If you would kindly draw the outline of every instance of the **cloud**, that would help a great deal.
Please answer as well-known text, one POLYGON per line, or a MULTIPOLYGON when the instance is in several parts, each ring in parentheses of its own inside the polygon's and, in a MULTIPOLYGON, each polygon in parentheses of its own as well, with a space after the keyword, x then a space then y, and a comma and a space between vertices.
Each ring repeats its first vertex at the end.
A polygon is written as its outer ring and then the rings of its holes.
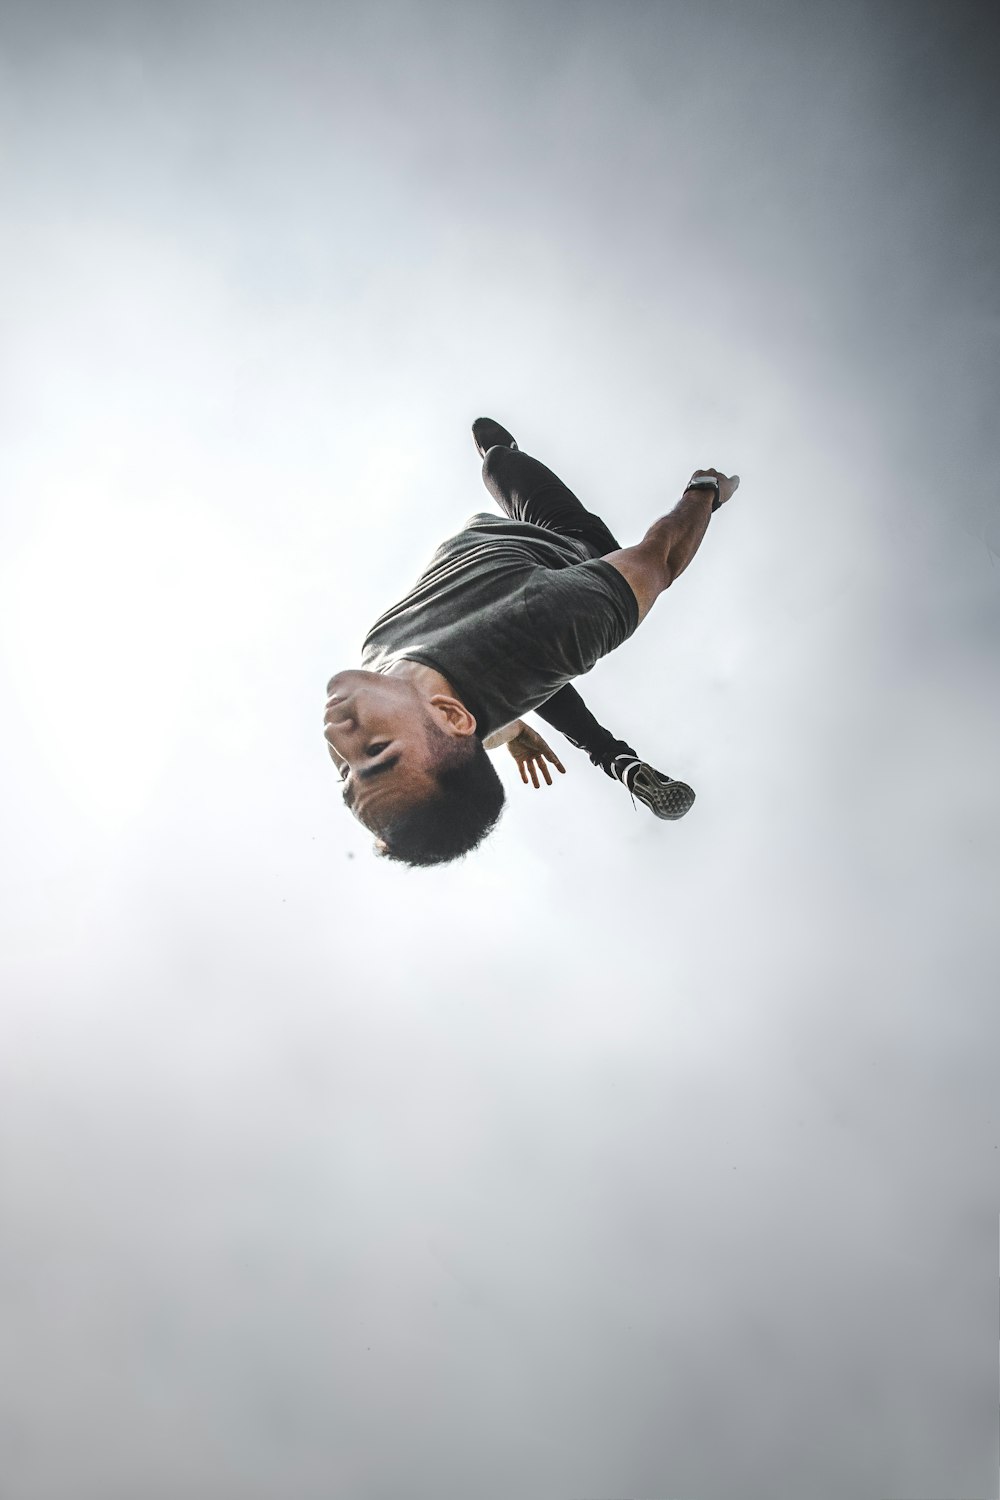
POLYGON ((925 9, 574 6, 258 8, 240 23, 222 6, 165 24, 157 7, 24 10, 5 19, 5 117, 25 146, 5 162, 6 286, 3 560, 4 811, 14 857, 4 875, 5 1348, 0 1403, 12 1496, 506 1494, 985 1494, 995 1472, 995 1305, 997 712, 989 688, 997 628, 991 504, 990 213, 979 198, 991 112, 963 25, 925 9), (467 425, 493 411, 631 540, 715 454, 744 475, 738 501, 714 520, 702 554, 635 638, 582 684, 598 716, 699 792, 689 819, 659 826, 572 750, 558 786, 534 797, 501 760, 511 806, 474 862, 434 874, 387 869, 340 807, 319 734, 324 684, 445 533, 485 503, 467 425))

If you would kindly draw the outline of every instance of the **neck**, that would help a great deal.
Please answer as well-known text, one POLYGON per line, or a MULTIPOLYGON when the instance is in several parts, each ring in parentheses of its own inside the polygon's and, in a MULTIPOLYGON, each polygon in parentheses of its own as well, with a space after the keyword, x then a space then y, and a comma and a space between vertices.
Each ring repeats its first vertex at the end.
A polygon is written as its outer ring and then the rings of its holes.
POLYGON ((393 664, 384 675, 405 678, 410 681, 423 693, 428 697, 438 693, 443 693, 454 698, 459 697, 450 681, 440 672, 421 663, 404 658, 393 664))

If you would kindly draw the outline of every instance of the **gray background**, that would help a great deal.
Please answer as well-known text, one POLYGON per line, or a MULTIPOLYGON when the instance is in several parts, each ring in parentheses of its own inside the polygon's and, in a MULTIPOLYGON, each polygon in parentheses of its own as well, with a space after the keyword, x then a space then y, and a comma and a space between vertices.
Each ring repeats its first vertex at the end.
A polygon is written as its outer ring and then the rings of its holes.
POLYGON ((0 1491, 4 1500, 449 1500, 588 1496, 764 1500, 997 1494, 998 610, 995 38, 983 7, 910 4, 267 4, 6 6, 0 12, 0 220, 3 229, 0 592, 4 862, 2 901, 0 1491), (573 751, 553 791, 526 791, 501 751, 511 803, 496 837, 465 866, 416 874, 378 864, 342 807, 320 733, 324 684, 446 533, 486 503, 467 426, 481 412, 500 418, 630 541, 671 504, 695 465, 740 471, 744 486, 645 627, 582 685, 598 716, 700 796, 682 824, 659 825, 573 751))

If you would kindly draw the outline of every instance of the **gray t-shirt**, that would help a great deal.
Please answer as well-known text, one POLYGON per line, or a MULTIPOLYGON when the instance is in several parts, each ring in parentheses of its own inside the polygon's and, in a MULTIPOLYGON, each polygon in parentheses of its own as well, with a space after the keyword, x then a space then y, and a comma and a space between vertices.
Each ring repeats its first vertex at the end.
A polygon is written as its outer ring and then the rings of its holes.
POLYGON ((606 561, 594 558, 587 544, 535 525, 483 513, 472 516, 461 532, 442 543, 409 593, 376 621, 363 643, 362 666, 382 672, 405 657, 441 671, 476 718, 478 735, 484 737, 545 702, 571 680, 591 670, 598 660, 622 644, 638 626, 638 602, 624 577, 606 561))

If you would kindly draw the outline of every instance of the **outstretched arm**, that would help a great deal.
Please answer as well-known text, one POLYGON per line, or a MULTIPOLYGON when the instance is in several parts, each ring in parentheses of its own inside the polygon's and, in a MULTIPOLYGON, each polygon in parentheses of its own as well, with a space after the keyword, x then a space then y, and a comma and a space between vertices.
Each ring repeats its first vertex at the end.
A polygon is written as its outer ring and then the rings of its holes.
POLYGON ((712 513, 732 497, 739 485, 739 476, 727 476, 715 469, 696 470, 681 499, 669 514, 654 522, 639 545, 607 554, 603 559, 623 575, 636 597, 640 624, 656 600, 688 566, 697 552, 706 531, 712 513))

